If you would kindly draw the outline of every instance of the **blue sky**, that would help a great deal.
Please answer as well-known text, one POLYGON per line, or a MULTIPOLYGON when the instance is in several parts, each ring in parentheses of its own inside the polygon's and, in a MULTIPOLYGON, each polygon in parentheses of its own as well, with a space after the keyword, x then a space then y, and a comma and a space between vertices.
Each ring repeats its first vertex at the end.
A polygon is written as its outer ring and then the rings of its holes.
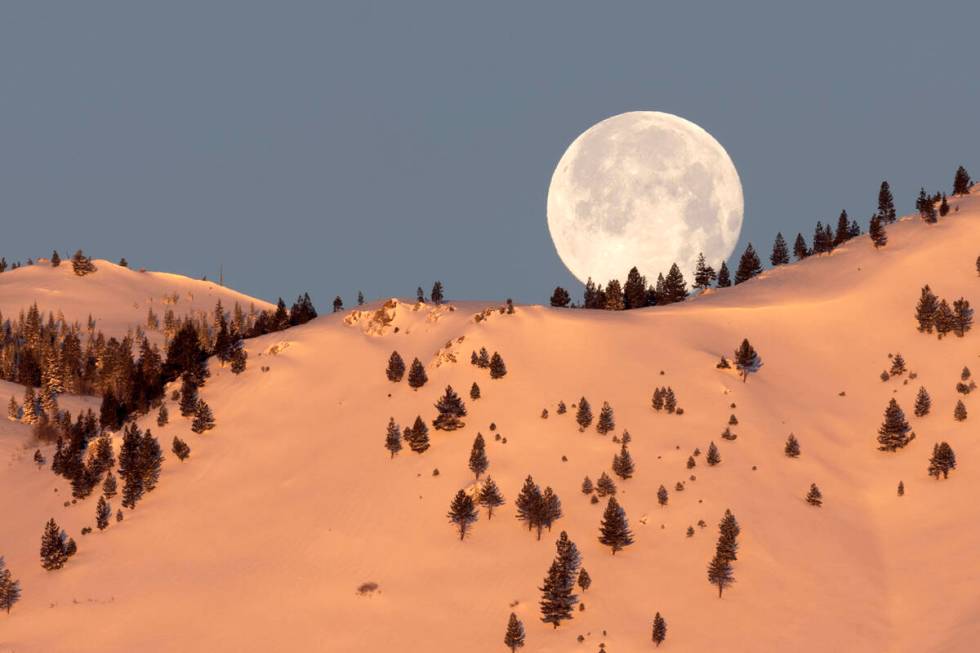
POLYGON ((980 12, 977 3, 725 3, 555 2, 238 2, 7 2, 0 11, 0 202, 6 226, 0 253, 11 260, 83 248, 92 255, 195 276, 215 277, 221 264, 229 285, 269 300, 309 291, 321 310, 339 293, 350 304, 360 289, 370 298, 407 294, 440 278, 453 298, 546 302, 555 284, 567 287, 577 299, 581 287, 564 268, 548 235, 544 207, 551 172, 567 145, 583 130, 611 114, 644 109, 672 112, 702 125, 724 145, 740 172, 747 205, 738 253, 749 240, 767 255, 775 232, 811 234, 816 220, 834 220, 843 207, 864 225, 875 207, 879 182, 888 178, 901 211, 910 212, 919 187, 948 190, 959 163, 980 177, 980 89, 976 43, 980 12))

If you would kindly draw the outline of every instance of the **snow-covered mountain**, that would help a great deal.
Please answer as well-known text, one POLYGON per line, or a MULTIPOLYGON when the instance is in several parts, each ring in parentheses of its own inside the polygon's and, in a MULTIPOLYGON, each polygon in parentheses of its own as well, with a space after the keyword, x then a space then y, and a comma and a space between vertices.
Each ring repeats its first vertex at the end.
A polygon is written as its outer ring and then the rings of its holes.
MULTIPOLYGON (((196 436, 169 398, 171 423, 159 429, 152 414, 142 419, 168 450, 159 487, 105 531, 80 536, 81 527, 94 525, 97 496, 64 506, 71 489, 64 480, 32 464, 28 428, 11 422, 2 427, 4 465, 0 480, 0 553, 23 586, 23 598, 9 615, 0 615, 0 650, 29 652, 224 651, 504 651, 504 630, 511 611, 524 620, 528 651, 652 650, 650 627, 656 611, 668 621, 666 651, 973 651, 980 633, 980 587, 972 576, 980 544, 980 510, 972 501, 980 486, 977 391, 965 397, 955 391, 964 365, 980 369, 976 329, 961 337, 919 333, 913 314, 923 284, 943 298, 980 301, 980 195, 953 200, 954 211, 933 226, 908 217, 888 227, 888 245, 876 251, 865 235, 834 250, 676 305, 616 313, 518 305, 513 315, 472 301, 434 307, 393 300, 247 341, 248 370, 235 376, 214 361, 203 394, 218 420, 215 429, 196 436), (555 540, 563 529, 578 546, 592 581, 572 619, 555 629, 539 620, 539 589, 555 553, 555 540), (595 504, 580 490, 583 478, 608 473, 623 430, 629 430, 636 475, 615 482, 636 541, 615 555, 597 540, 605 499, 595 504), (490 473, 508 501, 488 521, 485 510, 463 542, 446 517, 455 492, 476 488, 466 462, 478 431, 486 439, 490 473), (392 460, 383 445, 389 417, 405 428, 419 415, 431 425, 437 400, 449 384, 466 400, 465 428, 450 432, 430 430, 431 448, 419 455, 405 448, 392 460), (528 474, 560 496, 564 514, 539 541, 515 517, 514 500, 528 474), (720 597, 705 575, 724 510, 731 509, 741 526, 734 584, 720 597), (78 541, 78 553, 59 571, 44 571, 37 556, 41 530, 51 516, 78 541), (876 437, 885 406, 895 397, 918 437, 900 452, 879 452, 876 437), (582 398, 614 408, 614 432, 579 431, 572 406, 582 398), (418 356, 429 380, 420 390, 386 380, 385 367, 395 349, 408 364, 418 356), (763 363, 744 383, 735 371, 716 368, 746 337, 763 363), (944 481, 925 473, 934 442, 950 443, 960 464, 944 481), (470 353, 483 347, 504 357, 508 374, 498 380, 470 363, 470 353), (683 415, 655 411, 650 396, 661 385, 673 388, 683 415), (933 397, 931 414, 916 418, 911 411, 920 385, 933 397), (168 452, 174 434, 188 441, 193 452, 183 464, 168 452), (879 379, 901 352, 911 373, 879 379), (818 509, 803 500, 813 482, 825 500, 818 509), (799 458, 783 455, 790 432, 801 442, 799 458), (953 420, 954 405, 962 397, 970 415, 964 422, 953 420), (722 463, 706 466, 704 451, 715 442, 722 463), (720 438, 734 413, 736 440, 720 438), (666 507, 656 497, 661 484, 670 492, 666 507), (474 380, 483 396, 468 398, 474 380), (685 463, 700 448, 693 470, 685 463)), ((55 270, 25 269, 15 274, 34 275, 18 296, 0 275, 0 306, 5 314, 33 301, 84 316, 92 304, 116 306, 88 286, 55 270)), ((163 296, 170 278, 111 269, 100 261, 100 273, 134 279, 118 304, 143 321, 148 297, 163 296)))

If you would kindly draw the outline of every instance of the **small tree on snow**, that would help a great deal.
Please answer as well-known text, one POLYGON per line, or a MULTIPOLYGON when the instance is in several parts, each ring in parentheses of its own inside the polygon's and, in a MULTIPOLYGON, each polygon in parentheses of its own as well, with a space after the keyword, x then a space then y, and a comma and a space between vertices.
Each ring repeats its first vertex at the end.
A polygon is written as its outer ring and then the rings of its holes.
POLYGON ((405 372, 405 363, 397 351, 393 351, 390 356, 386 370, 386 376, 389 381, 396 383, 401 381, 405 372))
POLYGON ((511 650, 511 653, 516 653, 517 649, 524 647, 525 641, 525 632, 523 624, 513 611, 509 618, 504 640, 504 644, 511 650))
POLYGON ((663 641, 664 641, 666 637, 667 627, 666 622, 659 612, 657 612, 654 619, 652 629, 652 640, 658 648, 663 641))
POLYGON ((203 399, 199 399, 196 406, 194 414, 194 419, 192 423, 191 430, 196 433, 200 434, 215 427, 215 422, 212 411, 207 403, 203 399))
POLYGON ((787 457, 795 458, 800 456, 800 448, 799 443, 794 434, 790 433, 788 437, 784 448, 784 452, 787 457))
POLYGON ((111 514, 111 506, 104 496, 100 496, 97 506, 96 513, 96 522, 98 530, 103 530, 109 526, 109 518, 111 514))
POLYGON ((612 463, 612 469, 616 475, 625 480, 631 478, 635 471, 635 466, 630 453, 627 447, 626 443, 622 443, 620 454, 614 455, 612 463))
POLYGON ((878 431, 879 450, 886 451, 895 451, 905 446, 915 437, 914 433, 910 433, 910 428, 902 410, 893 397, 886 408, 883 422, 878 431))
POLYGON ((459 490, 452 501, 448 515, 450 522, 456 525, 460 536, 460 540, 463 540, 469 528, 478 518, 478 514, 474 505, 473 499, 462 490, 459 490))
POLYGON ((711 442, 707 451, 706 457, 706 461, 709 466, 714 466, 720 463, 721 459, 719 451, 716 446, 714 442, 711 442))
POLYGON ((188 458, 191 452, 189 445, 178 436, 174 436, 172 443, 172 451, 177 458, 182 462, 188 458))
POLYGON ((927 391, 924 387, 920 387, 917 394, 914 409, 914 416, 921 417, 926 415, 930 412, 931 404, 931 399, 927 391))
POLYGON ((478 480, 480 475, 486 471, 489 465, 489 461, 486 454, 485 447, 485 442, 482 434, 478 433, 474 440, 469 460, 469 468, 475 475, 478 480))
POLYGON ((633 539, 625 512, 614 497, 610 497, 606 507, 600 527, 600 543, 611 547, 613 555, 618 551, 633 543, 633 539))
POLYGON ((390 453, 390 457, 393 459, 398 452, 402 449, 401 438, 401 430, 392 417, 390 418, 386 432, 385 447, 390 453))
POLYGON ((816 484, 812 483, 806 497, 807 503, 813 506, 820 507, 822 506, 822 494, 816 484))
POLYGON ((467 412, 463 401, 451 386, 447 386, 444 394, 435 405, 440 414, 437 417, 433 422, 433 426, 438 430, 453 431, 465 425, 460 418, 466 416, 467 412))
POLYGON ((593 422, 593 417, 589 403, 583 395, 578 405, 576 416, 576 422, 578 423, 580 432, 584 431, 593 422))
POLYGON ((428 378, 424 367, 421 363, 418 358, 414 358, 409 371, 408 382, 410 386, 415 390, 424 386, 428 380, 428 378))
POLYGON ((498 352, 494 352, 491 358, 489 368, 490 366, 490 375, 491 379, 498 379, 502 378, 508 373, 502 357, 500 356, 498 352))
POLYGON ((490 520, 494 509, 504 504, 504 499, 499 489, 494 481, 488 476, 484 482, 479 492, 478 503, 488 511, 487 519, 490 520))
POLYGON ((612 407, 607 402, 603 402, 596 428, 599 433, 604 435, 615 429, 615 424, 612 407))
POLYGON ((745 382, 749 373, 757 371, 761 363, 759 356, 747 339, 743 339, 743 341, 735 353, 735 364, 745 382))

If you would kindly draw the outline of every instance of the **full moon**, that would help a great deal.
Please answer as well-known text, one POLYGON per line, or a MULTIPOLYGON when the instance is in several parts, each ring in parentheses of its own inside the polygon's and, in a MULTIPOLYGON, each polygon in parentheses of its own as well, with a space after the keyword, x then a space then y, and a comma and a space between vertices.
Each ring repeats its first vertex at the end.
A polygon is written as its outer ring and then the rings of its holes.
POLYGON ((630 268, 636 266, 650 284, 676 262, 690 286, 699 252, 715 270, 732 253, 740 232, 743 216, 743 195, 738 173, 724 148, 708 132, 688 120, 663 112, 642 111, 619 114, 597 123, 575 139, 562 156, 551 179, 547 203, 548 227, 560 257, 574 276, 584 283, 588 278, 603 285, 613 278, 623 283, 630 268))

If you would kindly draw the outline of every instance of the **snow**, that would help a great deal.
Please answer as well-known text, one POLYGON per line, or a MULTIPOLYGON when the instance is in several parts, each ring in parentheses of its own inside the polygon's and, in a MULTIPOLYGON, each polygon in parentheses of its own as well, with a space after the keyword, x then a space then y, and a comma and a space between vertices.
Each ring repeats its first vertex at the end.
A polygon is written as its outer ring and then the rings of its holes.
MULTIPOLYGON (((25 653, 137 651, 500 651, 510 611, 524 620, 529 651, 649 650, 652 619, 658 610, 667 621, 667 651, 972 651, 980 634, 980 588, 973 571, 980 542, 980 477, 977 394, 964 398, 971 416, 960 424, 951 418, 963 365, 979 373, 977 327, 964 338, 920 334, 912 313, 923 284, 949 300, 964 296, 979 305, 980 195, 952 201, 961 209, 931 226, 909 218, 888 227, 889 244, 876 252, 865 235, 826 255, 768 272, 760 278, 674 306, 612 313, 519 305, 511 316, 472 301, 437 307, 394 300, 387 327, 370 316, 382 303, 321 317, 300 327, 248 341, 248 370, 238 377, 214 363, 202 396, 214 410, 217 427, 198 437, 172 404, 170 425, 157 429, 153 414, 145 419, 167 452, 160 484, 121 523, 82 538, 80 528, 94 524, 96 495, 65 508, 69 483, 9 452, 34 450, 26 426, 0 424, 6 464, 0 477, 0 552, 23 586, 23 600, 1 618, 0 648, 25 653), (629 429, 636 476, 617 484, 636 542, 614 556, 596 539, 605 500, 593 506, 579 490, 584 475, 596 480, 620 448, 610 437, 577 430, 572 404, 585 395, 596 413, 604 400, 614 407, 617 436, 629 429), (578 545, 594 584, 582 597, 587 609, 556 629, 540 622, 537 601, 561 529, 578 545), (490 473, 508 501, 487 522, 485 509, 463 543, 445 515, 454 494, 475 484, 466 463, 477 431, 486 437, 490 473), (467 400, 466 427, 450 433, 430 430, 431 448, 420 456, 405 449, 392 461, 383 444, 389 415, 404 428, 419 414, 431 424, 436 401, 449 383, 467 400), (513 501, 527 474, 559 493, 565 514, 539 542, 514 517, 513 501), (734 584, 720 600, 705 576, 726 507, 742 524, 734 584), (62 571, 44 572, 37 559, 41 528, 52 515, 76 539, 80 550, 62 571), (891 396, 902 405, 918 438, 895 454, 876 451, 876 431, 891 396), (386 381, 384 372, 391 350, 426 363, 429 383, 419 390, 386 381), (714 369, 746 336, 761 356, 763 366, 743 383, 735 371, 714 369), (961 467, 941 482, 925 475, 932 444, 941 440, 951 443, 961 467), (498 381, 469 364, 469 352, 482 347, 502 354, 509 374, 498 381), (663 384, 674 388, 683 416, 656 413, 650 406, 652 391, 663 384), (715 441, 723 463, 686 470, 687 456, 715 441), (878 379, 898 351, 918 378, 878 379), (933 398, 931 415, 912 417, 913 397, 922 384, 933 398), (189 442, 192 456, 182 464, 168 451, 174 434, 189 442), (789 432, 796 434, 803 454, 792 460, 782 453, 789 432), (803 501, 812 482, 824 493, 821 509, 803 501), (720 438, 732 412, 738 417, 735 442, 720 438), (660 507, 655 493, 662 483, 671 491, 669 505, 660 507), (480 401, 467 399, 473 380, 482 388, 480 401), (564 416, 554 410, 559 399, 570 407, 564 416), (492 421, 507 444, 493 438, 492 421)), ((105 268, 81 280, 40 269, 0 275, 0 305, 6 314, 33 301, 76 314, 87 306, 116 306, 95 283, 104 272, 132 276, 124 303, 161 297, 169 278, 105 268), (15 290, 7 282, 24 273, 37 277, 15 290)), ((131 319, 143 322, 146 304, 131 319)))

